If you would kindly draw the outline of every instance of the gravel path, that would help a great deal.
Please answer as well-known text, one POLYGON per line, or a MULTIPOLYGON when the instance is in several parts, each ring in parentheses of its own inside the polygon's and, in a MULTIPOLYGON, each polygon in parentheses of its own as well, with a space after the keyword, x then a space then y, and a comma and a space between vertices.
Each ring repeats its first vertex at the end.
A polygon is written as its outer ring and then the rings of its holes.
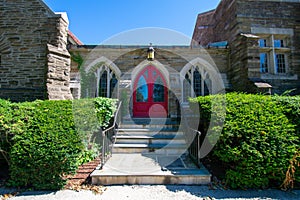
MULTIPOLYGON (((219 189, 215 190, 211 190, 206 186, 168 186, 160 185, 158 186, 112 186, 106 187, 104 193, 95 195, 90 191, 85 191, 75 192, 77 191, 64 190, 56 192, 25 192, 20 194, 15 197, 9 198, 9 200, 116 200, 161 200, 192 200, 215 199, 252 199, 250 200, 259 199, 300 199, 300 192, 299 190, 291 192, 285 192, 278 190, 233 191, 229 190, 223 190, 219 189)), ((0 199, 2 200, 1 195, 10 192, 0 187, 0 199)))

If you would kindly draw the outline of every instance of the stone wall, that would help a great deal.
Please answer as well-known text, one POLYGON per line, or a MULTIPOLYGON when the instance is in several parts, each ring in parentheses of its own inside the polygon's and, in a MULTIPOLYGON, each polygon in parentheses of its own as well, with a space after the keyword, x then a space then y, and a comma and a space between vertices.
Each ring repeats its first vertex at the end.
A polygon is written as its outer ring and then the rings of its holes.
MULTIPOLYGON (((13 101, 31 101, 37 99, 53 99, 54 95, 47 91, 50 84, 54 83, 49 80, 48 70, 48 61, 49 57, 53 57, 51 51, 55 48, 64 51, 66 50, 68 22, 67 17, 62 14, 55 14, 40 0, 17 0, 13 1, 7 0, 0 1, 0 56, 1 60, 0 69, 0 98, 9 99, 13 101), (48 44, 53 46, 49 52, 48 44)), ((51 59, 51 68, 61 67, 60 64, 67 68, 69 61, 65 61, 62 63, 54 61, 55 65, 53 65, 53 59, 61 59, 57 56, 51 59)), ((56 95, 54 99, 60 95, 60 99, 71 98, 70 91, 59 91, 66 94, 56 95)), ((57 70, 57 76, 61 76, 61 73, 68 75, 64 70, 57 70)), ((68 54, 63 54, 62 59, 70 58, 68 54)), ((64 87, 69 84, 63 83, 64 87)), ((60 87, 56 85, 52 87, 60 87)))
POLYGON ((193 34, 193 39, 197 41, 200 46, 206 46, 210 43, 222 41, 232 41, 237 33, 239 33, 239 28, 238 23, 236 18, 237 6, 237 0, 222 0, 216 9, 212 11, 201 14, 199 14, 197 23, 199 23, 199 26, 195 27, 194 36, 193 34))
POLYGON ((288 90, 295 89, 297 90, 293 94, 300 94, 300 83, 299 79, 300 75, 300 19, 300 2, 285 0, 287 1, 281 1, 275 0, 271 1, 263 0, 238 0, 237 18, 241 32, 254 34, 262 37, 265 34, 284 35, 288 36, 286 49, 288 53, 288 70, 287 74, 261 74, 259 64, 259 47, 253 48, 253 46, 248 49, 248 52, 252 54, 249 58, 248 73, 249 79, 258 78, 272 85, 274 93, 278 93, 280 94, 288 90))
POLYGON ((48 44, 48 65, 47 82, 46 87, 47 85, 47 90, 48 98, 54 100, 68 99, 72 99, 72 96, 70 92, 70 55, 68 51, 67 50, 63 50, 52 45, 48 44))
POLYGON ((229 78, 234 90, 248 92, 253 92, 254 82, 249 80, 259 80, 270 84, 273 88, 273 93, 282 93, 287 90, 296 89, 295 94, 300 94, 300 83, 299 79, 300 73, 300 10, 300 2, 292 0, 222 0, 215 10, 207 13, 199 14, 198 21, 195 28, 193 39, 197 41, 192 44, 197 44, 205 46, 212 42, 228 41, 230 50, 230 64, 228 74, 229 78), (273 73, 263 74, 260 71, 260 62, 258 42, 259 38, 265 35, 287 35, 288 43, 285 54, 288 54, 288 72, 285 74, 271 74, 273 73), (201 25, 208 25, 206 28, 201 25), (240 84, 242 83, 250 83, 248 84, 240 84))
POLYGON ((214 29, 214 22, 213 18, 215 13, 215 10, 214 10, 199 14, 197 18, 196 23, 194 30, 194 32, 192 38, 191 46, 196 46, 200 45, 205 46, 209 44, 210 42, 215 41, 215 35, 213 31, 214 29))

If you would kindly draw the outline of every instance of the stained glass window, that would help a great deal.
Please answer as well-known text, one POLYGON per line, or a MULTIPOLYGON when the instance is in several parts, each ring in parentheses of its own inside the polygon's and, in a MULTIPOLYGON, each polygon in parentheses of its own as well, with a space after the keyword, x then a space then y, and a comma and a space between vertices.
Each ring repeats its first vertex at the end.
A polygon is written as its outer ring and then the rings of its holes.
POLYGON ((202 88, 201 86, 202 84, 201 75, 197 69, 195 69, 193 76, 194 76, 193 79, 193 87, 196 98, 197 96, 201 96, 202 95, 201 92, 202 88))
POLYGON ((100 80, 99 89, 99 94, 97 94, 101 97, 107 97, 107 71, 104 71, 101 76, 100 80))
POLYGON ((118 87, 118 80, 116 74, 110 68, 106 66, 103 66, 99 68, 97 72, 98 83, 98 87, 97 89, 98 93, 97 95, 101 97, 106 97, 110 98, 113 97, 115 88, 118 87))
POLYGON ((141 76, 138 82, 136 94, 136 101, 139 102, 148 102, 148 86, 145 78, 143 77, 145 76, 141 76))
POLYGON ((212 90, 212 83, 209 77, 209 76, 205 71, 205 70, 198 67, 193 66, 190 70, 187 71, 183 80, 183 102, 188 102, 188 98, 190 97, 194 97, 206 95, 209 95, 212 90), (207 74, 204 78, 203 75, 203 74, 207 74))
POLYGON ((155 81, 153 88, 153 101, 156 102, 164 102, 165 97, 164 96, 164 84, 160 76, 158 76, 158 77, 155 81))

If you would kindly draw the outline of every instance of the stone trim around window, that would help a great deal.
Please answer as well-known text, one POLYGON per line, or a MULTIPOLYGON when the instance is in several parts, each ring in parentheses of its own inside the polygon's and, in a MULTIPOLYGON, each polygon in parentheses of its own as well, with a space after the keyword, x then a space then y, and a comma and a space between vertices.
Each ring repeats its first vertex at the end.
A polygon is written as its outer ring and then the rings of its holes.
POLYGON ((289 73, 288 63, 288 57, 291 50, 292 49, 288 48, 290 40, 290 36, 288 35, 274 35, 262 34, 264 35, 260 35, 260 39, 258 41, 260 64, 260 72, 263 74, 269 73, 270 74, 276 74, 281 75, 289 73))

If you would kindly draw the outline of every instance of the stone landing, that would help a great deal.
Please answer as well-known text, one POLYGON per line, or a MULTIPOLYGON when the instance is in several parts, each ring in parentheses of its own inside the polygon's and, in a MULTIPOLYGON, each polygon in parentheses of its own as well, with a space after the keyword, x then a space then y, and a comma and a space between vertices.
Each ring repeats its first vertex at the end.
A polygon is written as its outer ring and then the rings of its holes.
POLYGON ((91 174, 92 184, 99 185, 109 185, 130 184, 128 185, 137 184, 149 184, 153 185, 164 184, 197 185, 208 184, 210 183, 211 175, 202 165, 200 169, 185 155, 178 156, 174 155, 168 155, 145 153, 133 153, 129 154, 113 154, 101 171, 99 168, 91 174))

